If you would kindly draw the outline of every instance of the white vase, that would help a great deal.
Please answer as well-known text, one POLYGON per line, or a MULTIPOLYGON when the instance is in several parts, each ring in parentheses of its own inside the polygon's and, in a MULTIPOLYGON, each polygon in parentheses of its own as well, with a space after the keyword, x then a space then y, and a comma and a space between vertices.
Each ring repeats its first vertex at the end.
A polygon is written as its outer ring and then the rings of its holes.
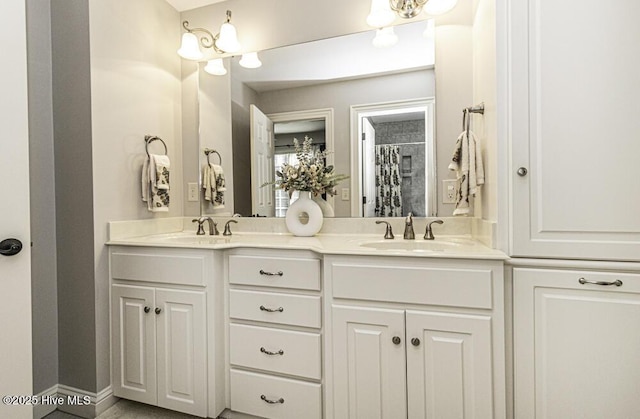
POLYGON ((318 204, 311 199, 310 192, 300 191, 298 199, 289 206, 286 213, 285 221, 287 228, 293 235, 298 236, 307 237, 312 236, 319 232, 323 223, 323 213, 318 204))
POLYGON ((333 207, 324 199, 323 199, 321 195, 317 195, 312 197, 312 200, 317 203, 321 210, 324 218, 331 218, 335 216, 333 207))

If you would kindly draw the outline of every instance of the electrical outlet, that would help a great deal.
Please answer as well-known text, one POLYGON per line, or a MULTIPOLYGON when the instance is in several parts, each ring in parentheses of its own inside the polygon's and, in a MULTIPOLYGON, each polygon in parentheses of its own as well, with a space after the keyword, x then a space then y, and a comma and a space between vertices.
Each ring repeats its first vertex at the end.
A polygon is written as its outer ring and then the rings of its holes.
POLYGON ((198 201, 199 198, 198 193, 198 184, 196 183, 188 183, 188 201, 193 202, 198 201))
POLYGON ((344 201, 349 201, 350 199, 350 189, 348 188, 342 188, 341 191, 341 200, 344 201))
POLYGON ((443 203, 448 204, 455 204, 456 200, 456 196, 457 180, 453 179, 443 180, 443 203))

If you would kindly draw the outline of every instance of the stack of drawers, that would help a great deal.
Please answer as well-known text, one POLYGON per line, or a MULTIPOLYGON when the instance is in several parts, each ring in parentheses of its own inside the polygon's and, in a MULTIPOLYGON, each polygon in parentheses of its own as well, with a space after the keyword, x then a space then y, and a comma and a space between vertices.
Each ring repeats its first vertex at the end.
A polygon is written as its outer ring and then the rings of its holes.
POLYGON ((320 261, 307 252, 301 252, 297 258, 294 252, 287 251, 285 256, 277 252, 256 251, 252 252, 243 250, 230 254, 228 268, 230 288, 229 296, 230 386, 232 410, 267 418, 301 418, 310 419, 322 417, 322 394, 320 381, 322 377, 321 329, 320 261))

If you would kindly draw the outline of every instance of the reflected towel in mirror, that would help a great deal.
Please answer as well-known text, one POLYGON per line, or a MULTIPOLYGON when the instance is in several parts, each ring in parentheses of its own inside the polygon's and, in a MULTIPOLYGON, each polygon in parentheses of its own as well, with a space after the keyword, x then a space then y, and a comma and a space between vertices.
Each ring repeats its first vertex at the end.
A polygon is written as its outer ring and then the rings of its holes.
POLYGON ((211 203, 214 209, 220 209, 224 208, 225 201, 224 198, 224 193, 226 190, 226 184, 222 166, 214 164, 206 164, 203 166, 202 179, 202 186, 204 190, 205 200, 211 203))

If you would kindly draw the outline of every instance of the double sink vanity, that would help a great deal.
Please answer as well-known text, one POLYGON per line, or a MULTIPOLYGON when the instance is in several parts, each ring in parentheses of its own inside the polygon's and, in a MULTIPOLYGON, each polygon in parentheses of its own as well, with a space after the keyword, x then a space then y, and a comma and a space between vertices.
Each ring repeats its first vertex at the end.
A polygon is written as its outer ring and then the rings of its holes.
POLYGON ((327 219, 322 233, 313 237, 295 237, 285 232, 283 220, 261 220, 238 218, 231 235, 197 235, 190 218, 110 223, 110 260, 113 383, 114 395, 203 417, 216 417, 225 409, 266 418, 427 417, 461 417, 469 411, 479 418, 505 418, 505 357, 504 254, 471 237, 471 219, 446 219, 444 225, 435 228, 435 240, 384 239, 381 228, 369 219, 327 219))

